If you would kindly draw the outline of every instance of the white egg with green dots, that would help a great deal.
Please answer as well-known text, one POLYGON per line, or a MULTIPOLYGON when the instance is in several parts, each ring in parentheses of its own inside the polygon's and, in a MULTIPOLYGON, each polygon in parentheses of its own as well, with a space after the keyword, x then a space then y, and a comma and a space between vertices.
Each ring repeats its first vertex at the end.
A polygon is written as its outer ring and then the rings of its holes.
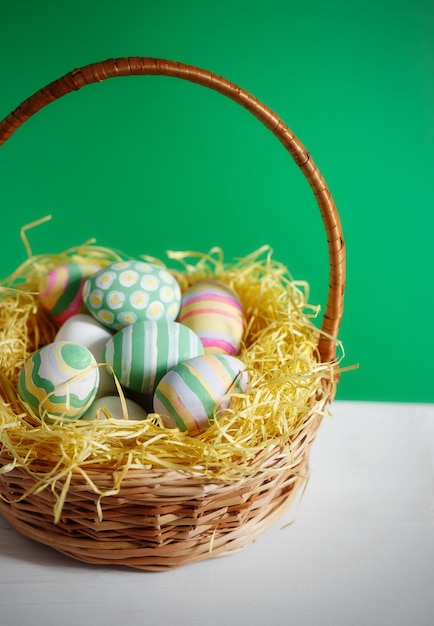
POLYGON ((83 415, 92 403, 98 391, 99 379, 99 371, 93 354, 84 346, 76 342, 56 341, 37 350, 29 357, 19 375, 17 386, 17 392, 19 397, 23 402, 28 404, 35 414, 43 420, 52 421, 60 419, 78 419, 83 415))
POLYGON ((117 330, 134 323, 146 320, 155 321, 160 320, 173 321, 177 316, 179 311, 181 299, 181 289, 174 276, 165 268, 156 264, 137 260, 116 262, 104 268, 85 281, 83 289, 83 300, 91 314, 101 323, 110 328, 117 330))

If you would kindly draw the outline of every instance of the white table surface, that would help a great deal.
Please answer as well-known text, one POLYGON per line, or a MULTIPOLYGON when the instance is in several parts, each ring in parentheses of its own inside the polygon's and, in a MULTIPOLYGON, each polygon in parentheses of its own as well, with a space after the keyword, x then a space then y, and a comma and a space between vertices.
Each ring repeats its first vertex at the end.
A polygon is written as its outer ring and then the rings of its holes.
POLYGON ((332 408, 333 418, 323 422, 311 454, 311 478, 298 510, 292 510, 256 541, 239 553, 160 573, 82 564, 19 536, 0 516, 0 626, 106 626, 117 625, 244 626, 292 624, 307 626, 432 626, 434 622, 434 405, 335 402, 332 408), (294 524, 281 528, 295 518, 294 524))

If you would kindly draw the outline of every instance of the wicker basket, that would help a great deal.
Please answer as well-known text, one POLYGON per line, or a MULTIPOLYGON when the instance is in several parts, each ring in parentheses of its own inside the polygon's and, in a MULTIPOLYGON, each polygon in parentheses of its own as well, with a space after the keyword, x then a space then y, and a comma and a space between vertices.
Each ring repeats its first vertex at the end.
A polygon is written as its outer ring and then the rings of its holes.
POLYGON ((100 493, 109 491, 113 484, 113 474, 120 469, 94 466, 86 469, 88 480, 79 472, 72 473, 59 521, 54 521, 53 510, 57 495, 49 489, 37 490, 32 488, 35 473, 51 472, 55 462, 41 461, 32 464, 32 474, 15 462, 6 446, 0 448, 0 512, 17 531, 28 537, 81 561, 99 564, 113 564, 148 570, 163 570, 203 559, 229 554, 243 548, 255 539, 287 510, 307 476, 309 451, 327 405, 332 399, 338 377, 336 362, 336 342, 342 314, 345 273, 345 254, 339 217, 326 183, 306 149, 277 115, 250 94, 229 81, 206 70, 175 62, 150 58, 136 57, 115 59, 89 65, 71 72, 35 93, 0 123, 0 144, 6 141, 32 115, 49 103, 88 84, 114 77, 154 74, 179 78, 216 90, 247 109, 271 131, 291 155, 312 188, 324 222, 329 249, 330 275, 328 298, 318 342, 318 352, 321 363, 331 364, 330 375, 324 375, 317 414, 283 448, 273 447, 257 454, 247 475, 240 480, 224 482, 197 472, 154 467, 149 469, 129 468, 117 490, 101 499, 91 484, 96 485, 100 493), (291 449, 292 463, 288 463, 287 447, 291 449))

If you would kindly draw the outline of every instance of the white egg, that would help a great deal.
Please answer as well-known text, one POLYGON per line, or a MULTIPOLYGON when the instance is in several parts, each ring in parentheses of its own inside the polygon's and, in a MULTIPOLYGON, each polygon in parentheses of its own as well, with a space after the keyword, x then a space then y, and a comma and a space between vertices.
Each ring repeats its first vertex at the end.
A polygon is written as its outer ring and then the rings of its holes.
MULTIPOLYGON (((90 421, 97 419, 107 419, 104 409, 115 419, 124 419, 123 411, 120 396, 106 396, 97 398, 81 418, 81 420, 90 421)), ((143 420, 147 417, 147 413, 143 408, 133 401, 125 397, 125 401, 129 420, 143 420)))
MULTIPOLYGON (((59 329, 55 337, 55 341, 71 341, 79 343, 85 346, 93 355, 97 363, 103 363, 103 350, 108 340, 112 338, 113 334, 109 329, 98 322, 94 317, 89 314, 76 314, 68 319, 59 329)), ((116 394, 116 385, 112 375, 106 367, 99 367, 100 381, 97 397, 116 394)))

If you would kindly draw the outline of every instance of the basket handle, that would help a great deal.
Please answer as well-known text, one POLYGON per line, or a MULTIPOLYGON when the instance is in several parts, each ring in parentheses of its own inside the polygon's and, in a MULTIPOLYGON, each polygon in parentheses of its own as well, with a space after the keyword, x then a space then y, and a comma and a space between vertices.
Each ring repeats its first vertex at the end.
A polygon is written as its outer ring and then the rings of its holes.
POLYGON ((310 155, 295 135, 275 113, 249 93, 231 82, 207 70, 174 61, 145 57, 129 57, 113 59, 90 64, 72 71, 41 89, 23 102, 0 123, 0 145, 10 138, 15 131, 28 119, 43 107, 57 99, 88 84, 100 82, 109 78, 132 75, 161 75, 174 77, 196 83, 214 90, 228 97, 248 110, 272 132, 288 151, 304 175, 313 191, 322 216, 327 236, 330 268, 328 298, 322 324, 322 333, 319 340, 318 349, 322 362, 334 361, 336 354, 336 341, 342 317, 345 282, 345 248, 343 240, 342 228, 336 206, 324 179, 310 155))

